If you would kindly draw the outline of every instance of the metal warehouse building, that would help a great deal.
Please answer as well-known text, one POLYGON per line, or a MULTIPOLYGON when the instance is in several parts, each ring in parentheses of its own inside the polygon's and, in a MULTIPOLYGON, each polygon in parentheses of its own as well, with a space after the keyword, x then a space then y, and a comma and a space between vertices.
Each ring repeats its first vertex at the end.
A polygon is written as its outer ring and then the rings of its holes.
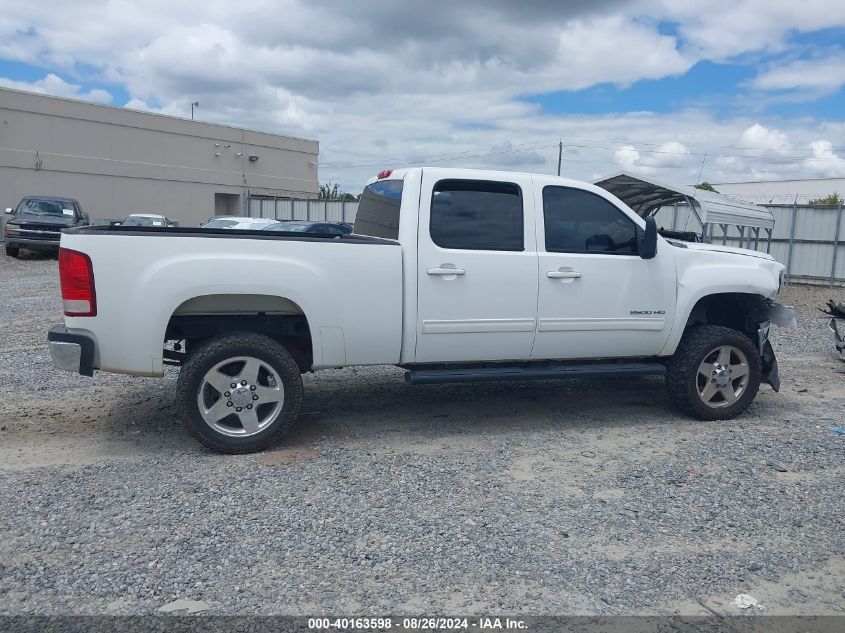
POLYGON ((318 142, 179 118, 0 88, 0 202, 3 208, 14 206, 23 196, 35 194, 64 196, 77 199, 93 220, 120 219, 131 213, 156 213, 166 215, 186 226, 197 225, 212 215, 247 215, 250 197, 316 198, 318 190, 318 142))

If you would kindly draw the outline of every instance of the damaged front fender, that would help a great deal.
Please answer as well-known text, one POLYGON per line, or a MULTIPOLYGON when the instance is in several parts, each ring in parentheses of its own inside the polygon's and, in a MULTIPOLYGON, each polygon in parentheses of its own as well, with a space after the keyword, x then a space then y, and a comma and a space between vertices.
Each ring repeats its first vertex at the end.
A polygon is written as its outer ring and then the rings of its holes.
POLYGON ((828 325, 834 336, 834 343, 837 351, 841 359, 845 361, 845 332, 840 332, 836 319, 833 317, 828 325))
POLYGON ((766 302, 767 308, 767 320, 758 324, 758 347, 762 362, 763 382, 770 384, 774 391, 778 392, 780 388, 780 383, 777 360, 769 338, 770 329, 772 324, 788 329, 796 326, 795 308, 777 303, 770 300, 766 302))
POLYGON ((796 320, 795 311, 792 306, 786 306, 770 300, 766 301, 767 307, 767 314, 769 322, 783 328, 788 329, 792 328, 796 326, 796 320))

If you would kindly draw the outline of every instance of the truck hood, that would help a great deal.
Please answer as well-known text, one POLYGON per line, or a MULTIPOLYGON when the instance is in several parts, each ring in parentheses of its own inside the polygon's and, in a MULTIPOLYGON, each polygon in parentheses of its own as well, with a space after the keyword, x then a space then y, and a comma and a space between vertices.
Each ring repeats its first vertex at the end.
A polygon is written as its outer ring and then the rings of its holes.
POLYGON ((685 247, 691 250, 702 251, 717 252, 754 257, 767 260, 774 261, 774 259, 771 255, 757 251, 715 244, 699 243, 684 243, 685 247))
POLYGON ((6 223, 16 225, 23 228, 32 227, 49 227, 59 229, 72 227, 75 223, 75 218, 68 216, 46 215, 41 216, 37 215, 21 215, 10 218, 6 223))

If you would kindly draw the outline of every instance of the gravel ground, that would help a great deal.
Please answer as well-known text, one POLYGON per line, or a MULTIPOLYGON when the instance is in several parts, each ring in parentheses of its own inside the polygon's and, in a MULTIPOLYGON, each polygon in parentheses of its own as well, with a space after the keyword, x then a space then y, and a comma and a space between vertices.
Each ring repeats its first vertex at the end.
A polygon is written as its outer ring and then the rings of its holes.
POLYGON ((94 380, 52 370, 45 344, 46 328, 61 319, 54 258, 33 257, 18 261, 0 257, 0 373, 6 394, 0 405, 0 614, 146 614, 177 599, 202 601, 210 614, 510 613, 515 614, 680 614, 737 613, 730 603, 739 592, 751 593, 772 614, 845 614, 844 439, 832 430, 842 425, 845 384, 824 318, 815 310, 829 297, 845 298, 843 290, 790 286, 780 297, 798 308, 798 329, 773 333, 784 383, 780 395, 765 386, 747 414, 729 423, 693 421, 673 411, 658 379, 408 387, 396 368, 348 369, 307 376, 302 421, 281 447, 260 455, 224 456, 208 453, 186 436, 174 416, 174 372, 159 380, 97 374, 94 380))

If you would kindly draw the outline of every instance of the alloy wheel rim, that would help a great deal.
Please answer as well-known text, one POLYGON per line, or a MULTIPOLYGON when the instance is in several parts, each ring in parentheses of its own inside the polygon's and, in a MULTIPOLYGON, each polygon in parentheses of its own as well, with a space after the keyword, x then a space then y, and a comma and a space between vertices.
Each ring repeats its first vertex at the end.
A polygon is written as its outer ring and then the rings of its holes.
POLYGON ((699 398, 707 406, 715 409, 728 407, 737 402, 744 394, 749 382, 749 367, 747 358, 744 352, 736 347, 729 345, 722 345, 713 349, 705 355, 698 368, 696 379, 696 387, 699 398))
POLYGON ((197 396, 197 402, 201 418, 215 431, 231 437, 249 437, 262 432, 279 416, 284 404, 284 387, 278 372, 267 362, 252 356, 238 356, 221 361, 206 372, 200 384, 197 396))

